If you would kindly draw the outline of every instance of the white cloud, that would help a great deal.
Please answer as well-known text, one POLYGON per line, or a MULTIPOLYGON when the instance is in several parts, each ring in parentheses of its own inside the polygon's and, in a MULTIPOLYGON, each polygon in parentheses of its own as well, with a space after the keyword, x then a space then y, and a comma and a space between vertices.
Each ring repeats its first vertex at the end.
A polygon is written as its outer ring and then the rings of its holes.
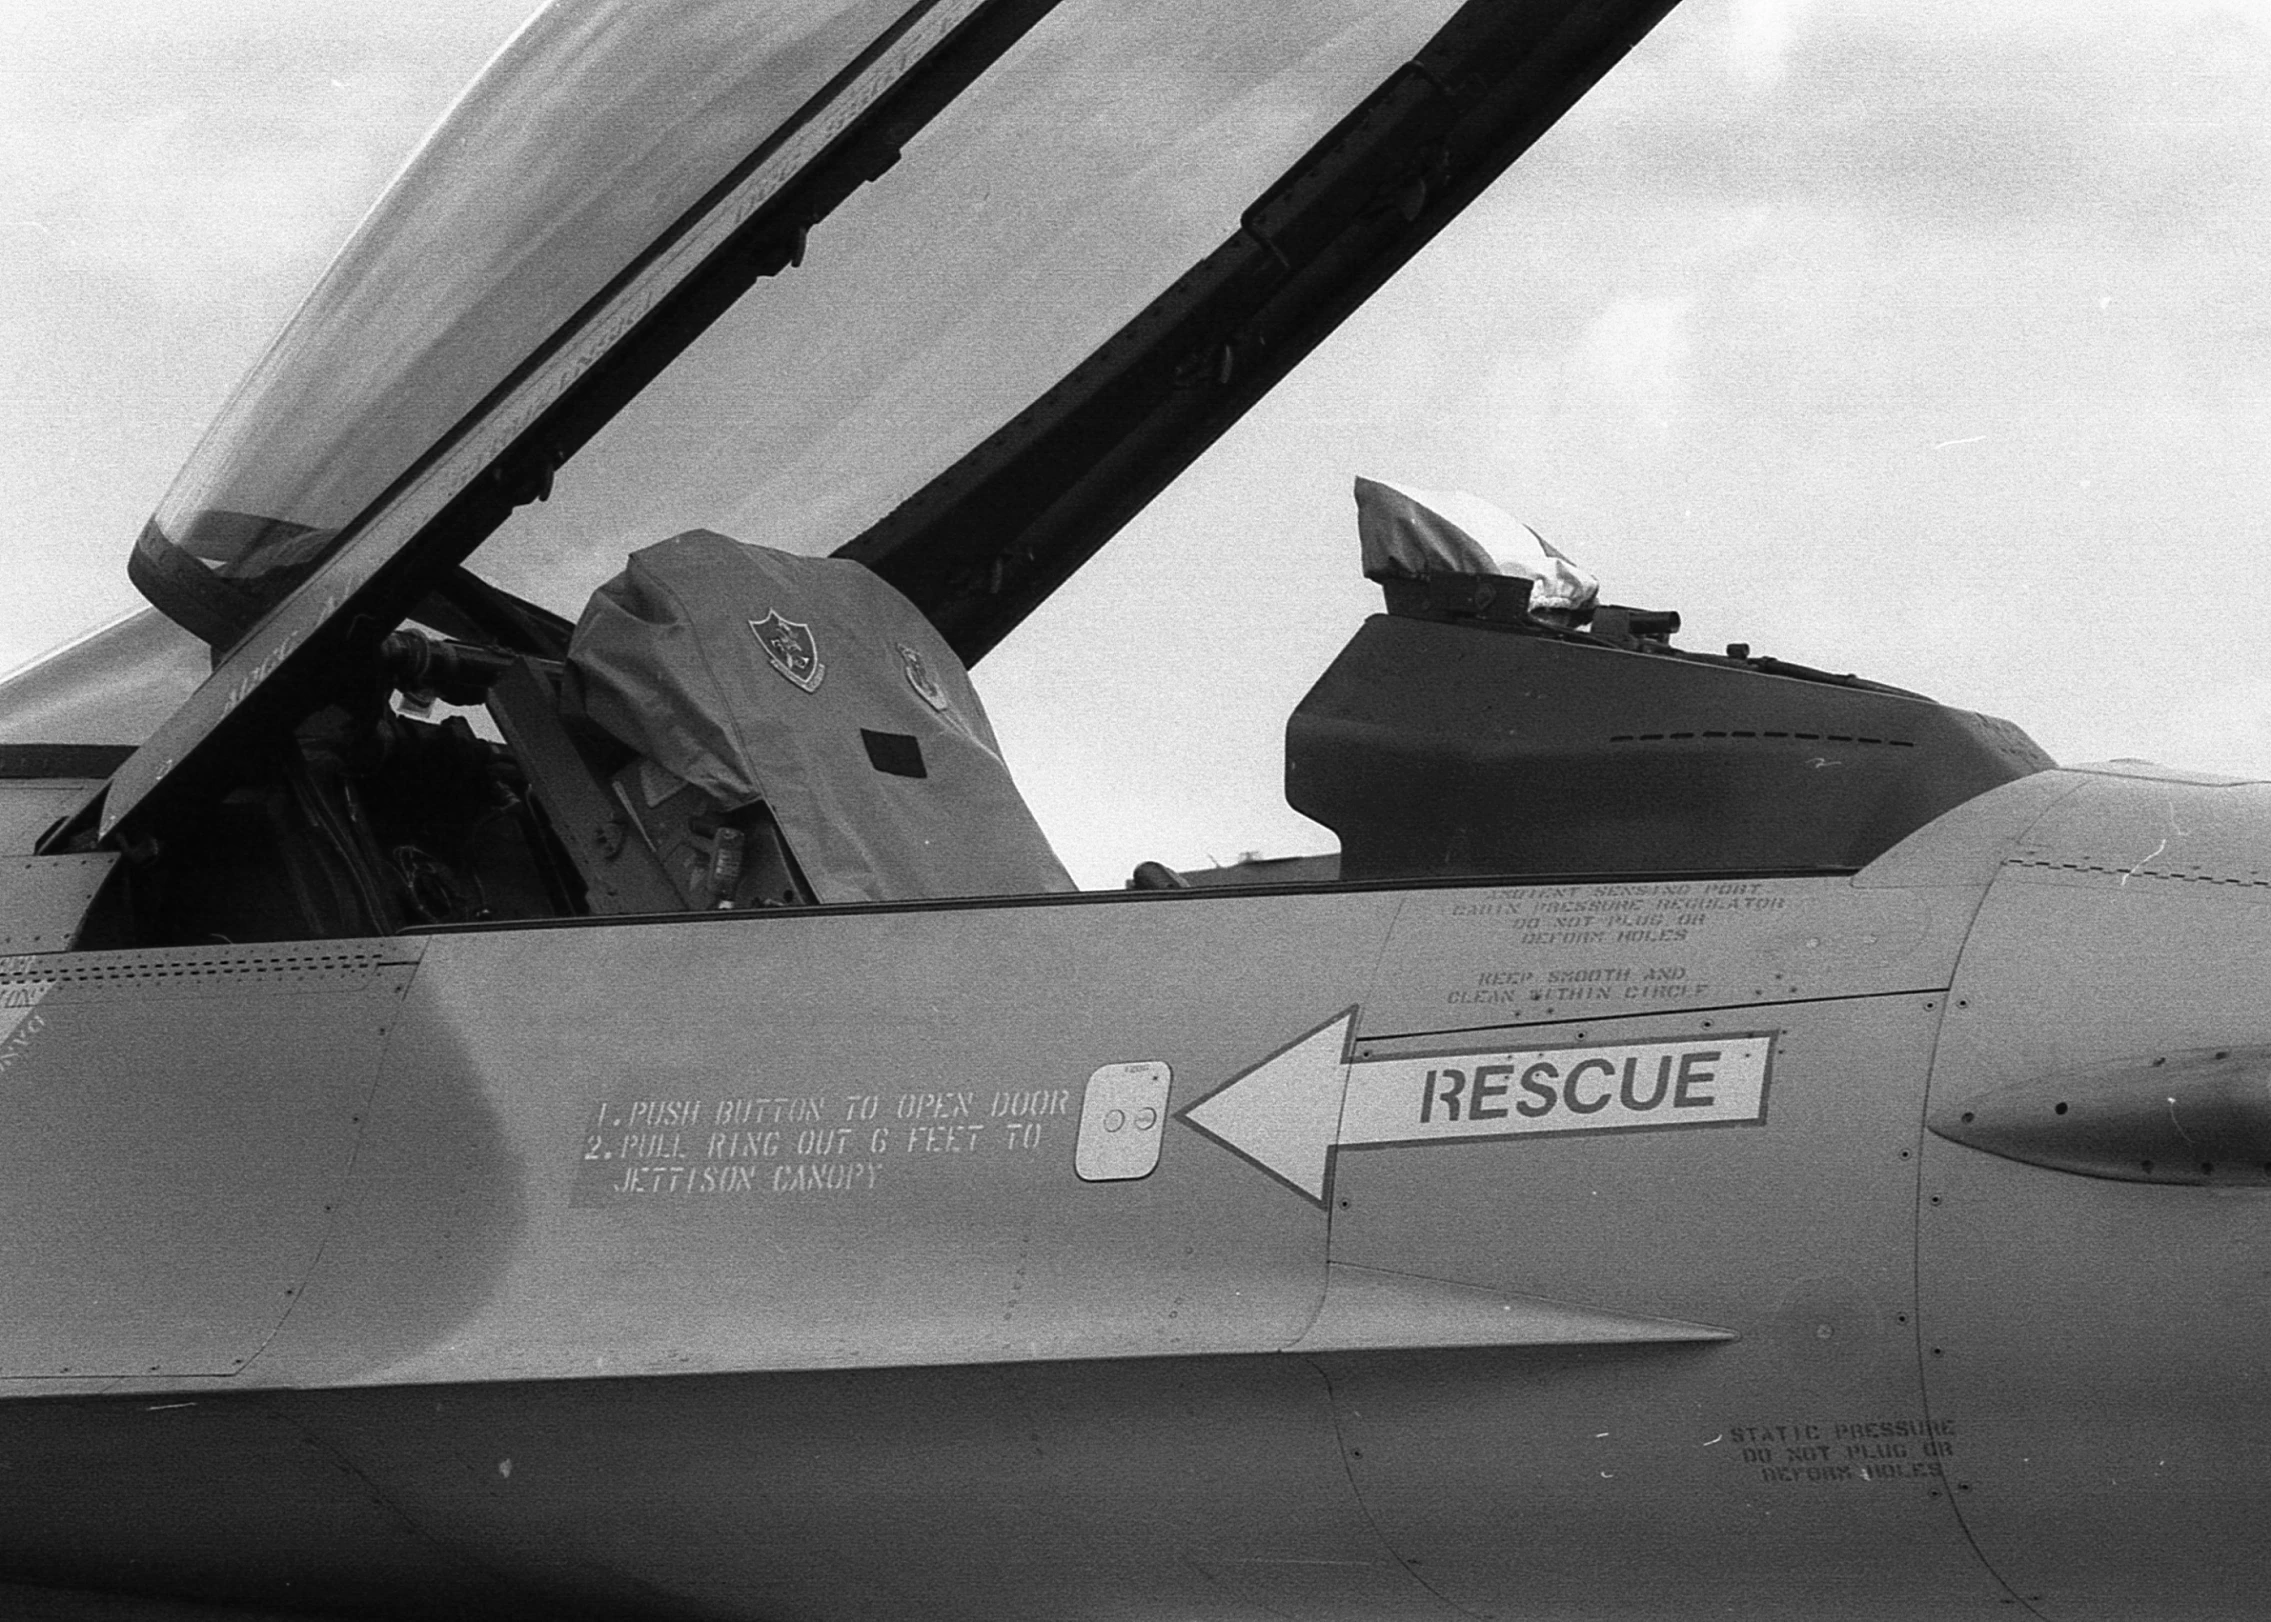
POLYGON ((0 602, 0 666, 13 664, 89 621, 135 604, 121 565, 134 534, 228 388, 292 308, 398 161, 535 0, 410 0, 312 7, 280 0, 3 0, 0 12, 0 334, 0 554, 42 583, 0 602))
POLYGON ((1738 82, 1753 90, 1767 90, 1779 85, 1788 74, 1788 55, 1810 0, 1730 0, 1726 44, 1730 70, 1738 82))
POLYGON ((359 195, 370 190, 379 162, 354 139, 274 140, 212 148, 189 111, 177 105, 122 118, 92 117, 57 128, 53 145, 19 150, 24 171, 55 175, 30 202, 30 215, 48 230, 56 257, 132 278, 152 295, 176 307, 209 302, 217 289, 286 299, 304 288, 352 222, 359 195))
POLYGON ((1670 438, 1688 392, 1687 365, 1692 353, 1686 322, 1692 300, 1685 297, 1625 298, 1610 305, 1587 326, 1574 358, 1571 403, 1582 413, 1608 417, 1643 433, 1658 444, 1670 438))

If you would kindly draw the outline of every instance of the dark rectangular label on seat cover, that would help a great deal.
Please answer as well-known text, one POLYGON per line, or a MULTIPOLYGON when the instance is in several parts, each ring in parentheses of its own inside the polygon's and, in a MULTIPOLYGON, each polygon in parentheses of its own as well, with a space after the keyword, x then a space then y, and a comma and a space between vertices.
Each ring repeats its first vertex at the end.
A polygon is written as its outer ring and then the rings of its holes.
POLYGON ((870 762, 880 773, 920 779, 928 776, 918 739, 911 735, 878 731, 862 728, 860 734, 870 762))

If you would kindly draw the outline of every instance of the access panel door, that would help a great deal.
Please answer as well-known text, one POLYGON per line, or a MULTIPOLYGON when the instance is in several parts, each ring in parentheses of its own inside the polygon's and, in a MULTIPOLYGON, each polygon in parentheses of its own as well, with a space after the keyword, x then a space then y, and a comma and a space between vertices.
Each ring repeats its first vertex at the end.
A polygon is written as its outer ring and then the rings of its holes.
POLYGON ((1957 1442, 1954 1499, 1983 1556, 2039 1614, 2062 1621, 2261 1616, 2271 1584, 2271 1336, 2271 1103, 2271 912, 2259 882, 2220 881, 2179 846, 2175 861, 2139 862, 2173 826, 2203 831, 2200 807, 2151 805, 2136 837, 2041 854, 2004 870, 1967 945, 1933 1079, 1920 1240, 1921 1303, 1931 1415, 1957 1442))
POLYGON ((414 971, 418 943, 310 942, 265 946, 38 954, 0 959, 0 1372, 27 1391, 101 1388, 110 1377, 239 1376, 296 1309, 351 1168, 383 1052, 414 971))
POLYGON ((1829 879, 1550 887, 1416 894, 1401 916, 1356 1044, 1331 1187, 1334 1274, 1434 1280, 1501 1308, 1495 1346, 1482 1310, 1465 1345, 1325 1357, 1359 1493, 1390 1543, 1441 1596, 1479 1615, 1922 1617, 1982 1614, 2004 1596, 1967 1548, 1943 1498, 1943 1453, 1923 1403, 1912 1320, 1917 1147, 1930 1054, 1971 893, 1869 889, 1829 879))

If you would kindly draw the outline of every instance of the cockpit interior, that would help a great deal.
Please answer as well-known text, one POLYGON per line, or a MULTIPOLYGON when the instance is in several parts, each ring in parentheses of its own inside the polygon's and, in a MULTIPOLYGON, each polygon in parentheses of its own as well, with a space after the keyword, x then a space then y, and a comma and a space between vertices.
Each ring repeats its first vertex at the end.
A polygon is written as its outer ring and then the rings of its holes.
MULTIPOLYGON (((221 415, 133 547, 129 573, 170 624, 117 627, 0 693, 0 768, 18 852, 84 856, 103 876, 73 940, 84 948, 335 938, 552 921, 1067 896, 1074 883, 1019 789, 969 672, 1536 139, 1663 8, 1559 11, 1401 0, 1247 17, 1189 0, 1131 9, 831 0, 783 12, 764 28, 702 5, 540 13, 409 164, 221 415), (85 704, 152 708, 134 746, 85 743, 85 704)), ((1455 554, 1369 572, 1383 597, 1284 720, 1284 801, 1335 837, 1337 854, 1187 867, 1144 860, 1123 881, 1136 897, 1237 887, 1851 871, 1957 802, 2050 763, 2016 728, 1852 677, 1758 656, 1679 649, 1674 612, 1532 602, 1529 581, 1455 554)))
MULTIPOLYGON (((1016 788, 968 671, 922 614, 863 564, 785 554, 699 530, 635 553, 574 626, 459 569, 378 645, 365 679, 308 712, 227 790, 174 813, 162 833, 130 847, 83 928, 83 947, 335 938, 549 920, 1061 895, 1075 887, 1016 788)), ((2049 763, 2016 728, 1902 691, 1737 650, 1708 655, 1674 648, 1677 614, 1596 604, 1574 625, 1533 614, 1525 579, 1431 569, 1381 580, 1384 599, 1287 720, 1287 799, 1338 835, 1338 856, 1184 873, 1146 862, 1125 881, 1130 890, 1852 871, 1955 804, 2049 763)), ((91 829, 57 825, 49 848, 96 850, 91 829)), ((19 770, 55 770, 16 749, 19 770)))

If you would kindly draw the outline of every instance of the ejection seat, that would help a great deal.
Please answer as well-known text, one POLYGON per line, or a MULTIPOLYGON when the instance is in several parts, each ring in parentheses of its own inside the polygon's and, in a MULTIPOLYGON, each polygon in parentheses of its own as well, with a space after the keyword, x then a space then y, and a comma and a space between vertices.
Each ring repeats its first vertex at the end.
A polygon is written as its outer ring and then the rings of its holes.
POLYGON ((968 673, 942 637, 907 599, 865 566, 847 560, 799 557, 696 529, 642 550, 592 596, 568 646, 560 709, 621 746, 607 774, 615 803, 632 817, 683 907, 701 909, 806 902, 847 903, 1062 891, 1075 888, 1016 789, 968 673))

